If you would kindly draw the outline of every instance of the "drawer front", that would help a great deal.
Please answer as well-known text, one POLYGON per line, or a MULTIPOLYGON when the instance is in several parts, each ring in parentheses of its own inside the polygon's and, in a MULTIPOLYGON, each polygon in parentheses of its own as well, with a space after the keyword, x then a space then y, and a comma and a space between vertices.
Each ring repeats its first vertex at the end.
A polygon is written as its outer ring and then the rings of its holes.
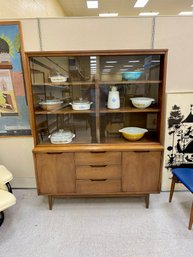
POLYGON ((112 164, 110 165, 117 164, 121 164, 121 152, 86 152, 82 153, 75 153, 75 164, 78 165, 105 165, 112 164))
POLYGON ((109 180, 111 179, 107 179, 105 180, 76 180, 76 193, 92 194, 95 193, 112 193, 121 192, 121 180, 119 179, 109 180))
POLYGON ((121 178, 121 165, 92 165, 88 166, 77 166, 76 169, 76 178, 79 179, 110 179, 121 178))

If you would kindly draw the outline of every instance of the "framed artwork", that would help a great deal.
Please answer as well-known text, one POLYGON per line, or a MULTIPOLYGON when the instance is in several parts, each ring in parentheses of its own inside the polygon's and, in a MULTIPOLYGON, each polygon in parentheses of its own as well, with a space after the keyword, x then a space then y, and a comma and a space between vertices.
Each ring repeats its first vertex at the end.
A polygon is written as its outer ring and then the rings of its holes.
POLYGON ((167 104, 166 119, 165 142, 165 148, 164 161, 165 171, 163 175, 163 179, 165 180, 163 184, 168 184, 169 188, 171 181, 171 168, 176 167, 193 167, 193 93, 184 93, 171 93, 167 95, 167 104))
POLYGON ((19 21, 11 21, 9 22, 0 22, 0 136, 10 136, 27 135, 31 135, 31 132, 29 120, 29 116, 26 97, 24 76, 23 71, 23 58, 22 60, 23 52, 23 47, 21 33, 21 25, 19 21))

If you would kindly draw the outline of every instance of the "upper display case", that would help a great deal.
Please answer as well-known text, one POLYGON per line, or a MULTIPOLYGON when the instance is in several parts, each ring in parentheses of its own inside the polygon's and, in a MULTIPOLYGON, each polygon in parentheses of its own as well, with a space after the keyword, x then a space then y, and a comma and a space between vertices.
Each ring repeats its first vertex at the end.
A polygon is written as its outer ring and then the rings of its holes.
POLYGON ((35 145, 94 144, 106 144, 151 143, 162 143, 162 137, 161 131, 163 119, 163 106, 165 87, 165 77, 167 50, 146 50, 138 51, 111 51, 89 52, 30 52, 26 53, 26 57, 28 65, 28 74, 27 79, 29 83, 28 93, 31 112, 33 133, 35 140, 35 145), (140 136, 135 139, 133 134, 128 137, 128 128, 132 130, 136 135, 136 128, 146 130, 137 132, 140 136), (121 129, 126 128, 126 131, 121 129))

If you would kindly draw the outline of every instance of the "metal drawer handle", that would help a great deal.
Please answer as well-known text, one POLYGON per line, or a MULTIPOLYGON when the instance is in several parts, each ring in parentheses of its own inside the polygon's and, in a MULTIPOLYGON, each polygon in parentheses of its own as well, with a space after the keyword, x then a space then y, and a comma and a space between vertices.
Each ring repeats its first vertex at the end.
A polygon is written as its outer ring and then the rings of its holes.
POLYGON ((95 153, 97 154, 100 153, 98 154, 102 153, 106 153, 106 151, 92 151, 89 153, 95 153))
POLYGON ((140 153, 151 152, 148 150, 144 150, 146 151, 133 151, 136 153, 140 153))
POLYGON ((105 167, 108 165, 90 165, 90 167, 94 168, 98 168, 105 167))
POLYGON ((90 181, 94 182, 95 181, 107 181, 107 179, 90 179, 90 181))
POLYGON ((62 154, 64 152, 45 152, 48 154, 62 154))

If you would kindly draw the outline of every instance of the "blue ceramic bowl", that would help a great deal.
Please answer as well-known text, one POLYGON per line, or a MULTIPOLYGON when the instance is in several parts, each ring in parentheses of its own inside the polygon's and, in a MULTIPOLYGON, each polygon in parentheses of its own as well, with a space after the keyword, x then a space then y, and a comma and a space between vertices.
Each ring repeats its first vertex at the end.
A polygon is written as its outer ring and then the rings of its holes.
POLYGON ((123 72, 122 75, 122 79, 125 80, 136 80, 140 78, 143 72, 141 71, 129 71, 127 72, 123 72))

